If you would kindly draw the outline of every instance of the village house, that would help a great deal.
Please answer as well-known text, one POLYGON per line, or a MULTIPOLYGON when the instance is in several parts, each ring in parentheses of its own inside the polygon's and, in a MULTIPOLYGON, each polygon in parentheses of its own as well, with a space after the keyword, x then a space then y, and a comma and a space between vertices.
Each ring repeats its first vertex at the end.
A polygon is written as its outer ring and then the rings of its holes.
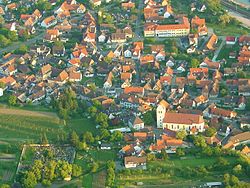
POLYGON ((41 26, 43 27, 48 28, 57 24, 57 20, 56 20, 55 16, 51 16, 46 18, 42 21, 41 26))
POLYGON ((250 131, 245 132, 241 133, 240 133, 230 137, 227 141, 226 144, 223 145, 223 148, 228 149, 235 149, 235 147, 241 144, 248 144, 250 141, 250 131))
POLYGON ((146 169, 146 157, 138 157, 134 156, 130 156, 128 157, 124 157, 124 162, 125 168, 139 168, 146 169))
POLYGON ((139 130, 144 128, 144 123, 141 119, 141 118, 137 116, 135 117, 130 119, 128 124, 129 124, 130 127, 134 129, 139 130))
POLYGON ((204 115, 211 117, 222 117, 226 119, 231 119, 236 117, 237 115, 237 113, 231 110, 227 110, 225 109, 219 108, 212 104, 212 106, 211 104, 205 112, 204 110, 204 115))
POLYGON ((246 128, 250 128, 250 118, 241 118, 240 121, 240 128, 242 129, 246 128))
POLYGON ((214 34, 212 34, 209 39, 206 45, 205 44, 205 48, 202 50, 205 52, 210 51, 214 51, 215 49, 215 45, 216 45, 218 41, 218 37, 214 34))
POLYGON ((198 33, 199 36, 203 36, 208 34, 208 28, 207 28, 205 23, 205 19, 202 19, 197 16, 196 15, 193 19, 192 17, 191 24, 192 29, 196 29, 198 33))

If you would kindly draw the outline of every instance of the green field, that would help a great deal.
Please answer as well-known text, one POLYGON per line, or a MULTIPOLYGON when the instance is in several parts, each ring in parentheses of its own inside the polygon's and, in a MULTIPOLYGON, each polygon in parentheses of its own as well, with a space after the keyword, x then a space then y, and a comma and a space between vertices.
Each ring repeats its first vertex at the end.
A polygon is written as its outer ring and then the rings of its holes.
POLYGON ((39 141, 37 140, 41 137, 41 133, 46 133, 47 137, 52 140, 53 139, 62 131, 63 126, 61 125, 60 124, 58 120, 51 117, 32 117, 20 115, 16 114, 17 115, 11 114, 9 115, 5 114, 1 114, 0 119, 0 140, 11 140, 15 141, 20 142, 27 140, 39 141))
MULTIPOLYGON (((202 166, 207 168, 211 167, 217 161, 217 157, 208 157, 210 158, 204 157, 198 158, 190 156, 183 159, 179 159, 175 158, 164 161, 152 161, 147 164, 147 170, 139 173, 124 174, 124 173, 118 175, 116 181, 117 185, 133 185, 137 182, 143 182, 145 187, 149 187, 150 185, 156 187, 187 187, 200 185, 205 182, 214 181, 222 181, 225 170, 208 170, 208 173, 204 176, 189 177, 188 175, 184 175, 183 173, 186 173, 185 170, 198 168, 202 166)), ((226 159, 232 166, 235 162, 235 157, 227 157, 226 159)))
POLYGON ((82 118, 80 119, 75 119, 69 120, 67 123, 67 127, 65 128, 76 131, 79 135, 80 135, 85 132, 88 131, 94 133, 96 133, 97 130, 95 126, 97 125, 90 119, 82 118))
MULTIPOLYGON (((0 185, 3 183, 8 183, 12 182, 14 178, 22 147, 22 144, 27 143, 39 143, 40 141, 41 135, 45 133, 49 141, 54 142, 53 143, 58 141, 58 136, 63 135, 67 140, 67 136, 73 129, 80 135, 86 131, 89 131, 93 133, 96 133, 95 123, 91 120, 82 118, 80 119, 69 120, 69 121, 65 123, 59 119, 55 113, 51 113, 51 109, 43 109, 37 108, 32 106, 23 108, 24 107, 16 108, 8 108, 3 104, 0 108, 0 157, 7 155, 14 155, 13 159, 7 161, 0 158, 0 185)), ((93 158, 97 158, 98 154, 93 151, 93 158)), ((27 159, 30 156, 27 154, 27 159)))
POLYGON ((219 24, 207 24, 207 26, 213 28, 215 34, 219 36, 237 36, 244 35, 250 33, 250 29, 245 28, 241 26, 233 25, 222 26, 219 24))

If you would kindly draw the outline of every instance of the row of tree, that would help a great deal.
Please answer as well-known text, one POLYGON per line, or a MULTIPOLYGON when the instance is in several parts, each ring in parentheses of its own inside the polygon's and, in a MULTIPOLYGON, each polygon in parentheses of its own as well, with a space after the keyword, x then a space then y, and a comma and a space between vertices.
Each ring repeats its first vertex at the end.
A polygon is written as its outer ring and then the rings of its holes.
POLYGON ((71 164, 66 161, 62 160, 56 161, 52 160, 45 164, 45 163, 40 160, 35 160, 33 166, 27 171, 20 175, 21 182, 24 188, 32 188, 36 186, 39 182, 43 184, 45 186, 51 186, 51 184, 54 180, 58 179, 62 179, 81 176, 80 175, 82 174, 82 167, 75 164, 71 164))
POLYGON ((113 187, 115 179, 115 168, 116 166, 114 161, 108 161, 107 164, 107 174, 106 181, 105 185, 108 187, 113 187))

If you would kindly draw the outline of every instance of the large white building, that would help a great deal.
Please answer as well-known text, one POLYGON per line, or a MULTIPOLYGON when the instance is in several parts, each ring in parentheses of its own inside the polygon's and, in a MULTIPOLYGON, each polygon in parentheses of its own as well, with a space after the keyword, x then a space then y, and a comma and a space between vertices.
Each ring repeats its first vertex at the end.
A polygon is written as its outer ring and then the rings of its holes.
POLYGON ((187 17, 183 17, 181 18, 180 19, 179 24, 169 24, 165 25, 151 24, 146 24, 144 28, 144 36, 147 37, 176 37, 187 36, 190 32, 190 24, 187 17))
POLYGON ((204 126, 205 125, 204 122, 203 116, 196 114, 175 113, 171 112, 167 112, 163 120, 163 129, 165 128, 176 131, 182 130, 191 131, 194 127, 198 132, 202 132, 205 131, 204 126))
POLYGON ((167 110, 170 105, 164 100, 162 100, 159 104, 156 110, 157 120, 157 128, 162 128, 163 126, 163 120, 165 116, 167 110))
POLYGON ((185 130, 188 132, 194 129, 196 129, 197 132, 201 132, 205 131, 204 125, 205 127, 203 116, 196 114, 177 113, 173 112, 167 112, 169 105, 166 101, 162 100, 159 104, 156 111, 157 121, 157 128, 161 128, 165 129, 166 128, 174 131, 185 130))

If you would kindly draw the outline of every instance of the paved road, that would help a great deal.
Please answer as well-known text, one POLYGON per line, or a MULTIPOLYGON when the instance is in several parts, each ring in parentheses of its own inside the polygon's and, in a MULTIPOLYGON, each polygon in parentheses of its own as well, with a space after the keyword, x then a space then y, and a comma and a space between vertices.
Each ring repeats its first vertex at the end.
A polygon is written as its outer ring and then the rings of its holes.
POLYGON ((225 45, 226 41, 226 39, 225 41, 226 37, 222 36, 218 38, 222 40, 222 41, 220 45, 216 50, 212 59, 212 61, 214 61, 215 62, 220 52, 224 45, 225 45))
POLYGON ((221 4, 227 8, 228 10, 232 10, 232 11, 237 13, 244 17, 249 19, 250 17, 250 11, 249 11, 239 8, 240 7, 233 4, 227 0, 221 0, 221 4))
POLYGON ((44 36, 45 31, 43 30, 44 31, 40 31, 40 33, 34 37, 24 42, 18 41, 19 42, 15 42, 6 47, 2 49, 0 49, 0 56, 5 52, 10 52, 15 50, 19 48, 21 44, 22 45, 23 44, 28 46, 32 44, 36 43, 36 41, 43 38, 44 36))
MULTIPOLYGON (((137 41, 140 40, 141 35, 142 37, 143 30, 141 25, 142 19, 143 14, 142 13, 144 2, 141 0, 140 0, 138 6, 137 10, 138 10, 137 18, 136 22, 135 35, 133 39, 133 41, 137 41)), ((140 81, 140 62, 141 61, 137 60, 135 61, 136 65, 136 68, 135 66, 137 74, 136 75, 136 81, 139 85, 140 81)))
POLYGON ((144 3, 142 0, 140 0, 138 5, 137 12, 138 10, 136 23, 135 34, 135 38, 140 38, 140 37, 142 34, 142 30, 143 28, 141 24, 142 20, 142 16, 143 16, 142 12, 144 3))

